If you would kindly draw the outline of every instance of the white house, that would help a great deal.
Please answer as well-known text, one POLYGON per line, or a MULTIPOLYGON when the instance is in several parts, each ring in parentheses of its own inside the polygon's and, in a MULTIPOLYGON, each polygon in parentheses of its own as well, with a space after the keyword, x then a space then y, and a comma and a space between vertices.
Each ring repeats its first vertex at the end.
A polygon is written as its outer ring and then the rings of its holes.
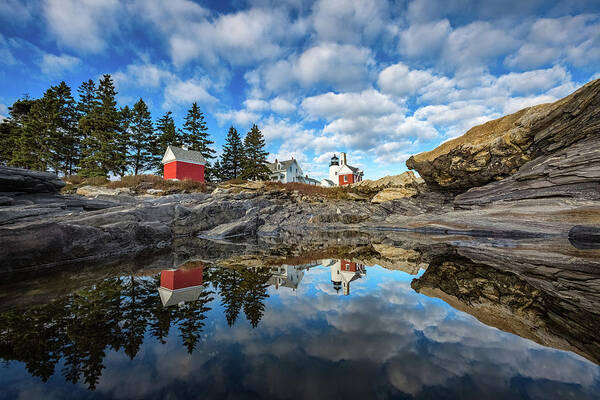
POLYGON ((294 158, 284 161, 279 161, 276 159, 274 163, 269 163, 268 166, 271 172, 270 180, 284 183, 295 182, 299 182, 304 175, 302 170, 298 162, 294 158))
POLYGON ((270 180, 283 183, 298 182, 313 185, 318 185, 320 182, 304 174, 297 159, 292 158, 291 160, 279 161, 276 159, 274 163, 269 163, 268 167, 271 173, 270 176, 270 180))
POLYGON ((330 161, 329 172, 329 179, 323 179, 321 182, 321 186, 325 187, 338 186, 342 186, 362 181, 363 175, 364 175, 363 171, 356 167, 350 166, 347 162, 347 157, 346 153, 341 153, 341 157, 339 158, 334 154, 330 161))

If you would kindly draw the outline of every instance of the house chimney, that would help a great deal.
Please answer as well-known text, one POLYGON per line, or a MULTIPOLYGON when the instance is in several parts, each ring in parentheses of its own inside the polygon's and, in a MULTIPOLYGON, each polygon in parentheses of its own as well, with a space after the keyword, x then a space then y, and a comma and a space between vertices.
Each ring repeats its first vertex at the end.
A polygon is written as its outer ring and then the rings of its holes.
POLYGON ((344 152, 342 153, 341 154, 341 165, 346 165, 347 163, 347 156, 345 152, 344 152))
POLYGON ((278 159, 276 157, 275 162, 276 165, 278 163, 278 159))

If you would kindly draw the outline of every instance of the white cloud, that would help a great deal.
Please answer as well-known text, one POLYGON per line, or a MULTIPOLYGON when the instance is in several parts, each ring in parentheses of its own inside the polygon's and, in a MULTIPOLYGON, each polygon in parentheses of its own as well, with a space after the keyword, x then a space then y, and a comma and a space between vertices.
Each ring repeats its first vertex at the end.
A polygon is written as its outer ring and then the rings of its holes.
POLYGON ((323 41, 358 44, 370 41, 379 36, 388 24, 390 12, 388 2, 384 0, 358 1, 350 0, 320 0, 313 7, 313 25, 318 38, 323 41))
POLYGON ((251 91, 255 95, 264 96, 272 93, 279 94, 295 87, 299 87, 305 90, 315 89, 325 87, 331 87, 338 90, 358 90, 368 87, 369 73, 375 62, 371 51, 367 48, 350 45, 342 45, 331 43, 324 43, 309 48, 299 55, 294 54, 287 58, 273 63, 266 64, 253 71, 249 72, 245 75, 246 80, 252 86, 251 91))
POLYGON ((8 107, 4 104, 0 103, 0 122, 8 118, 8 107))
POLYGON ((446 19, 437 21, 412 25, 400 33, 399 49, 401 53, 409 57, 431 56, 439 54, 451 30, 450 22, 446 19))
POLYGON ((118 14, 121 4, 118 0, 45 0, 44 7, 44 15, 50 29, 54 34, 58 42, 78 51, 94 53, 100 52, 106 48, 108 39, 116 28, 116 21, 118 21, 118 14))
POLYGON ((516 53, 508 56, 504 61, 507 66, 525 69, 538 67, 563 60, 571 63, 576 66, 594 65, 600 62, 600 15, 585 15, 568 16, 557 18, 542 18, 535 21, 532 25, 525 42, 516 53))
POLYGON ((53 54, 46 53, 44 54, 40 65, 41 69, 44 74, 53 75, 58 75, 71 70, 80 64, 81 60, 79 58, 71 56, 64 54, 58 56, 53 54))
POLYGON ((434 81, 434 77, 430 72, 421 70, 410 70, 404 63, 399 63, 386 68, 379 74, 378 85, 384 93, 391 93, 401 97, 414 94, 415 93, 424 86, 434 81))
POLYGON ((296 110, 296 105, 280 97, 275 97, 270 102, 270 106, 272 111, 279 114, 289 114, 296 110))
POLYGON ((213 104, 219 101, 207 91, 209 84, 206 80, 202 80, 193 78, 185 81, 175 80, 166 85, 164 95, 165 102, 162 108, 169 108, 175 105, 189 105, 194 102, 197 102, 201 104, 213 104))
POLYGON ((244 105, 247 110, 252 111, 261 111, 268 110, 270 106, 269 107, 269 103, 263 100, 257 99, 248 99, 244 101, 244 105))
POLYGON ((222 112, 214 114, 218 120, 220 125, 231 125, 229 124, 237 125, 243 127, 247 127, 252 124, 257 122, 261 116, 259 114, 245 110, 231 110, 233 111, 222 112))
POLYGON ((377 116, 386 115, 392 113, 402 113, 403 109, 386 95, 372 89, 356 93, 337 93, 330 92, 316 96, 305 98, 302 102, 302 106, 311 118, 317 118, 321 117, 326 119, 331 120, 337 117, 345 117, 349 118, 361 116, 377 116))
POLYGON ((22 1, 18 0, 3 0, 0 4, 0 20, 7 24, 14 23, 22 23, 31 19, 33 14, 32 5, 22 1))
POLYGON ((125 71, 119 71, 113 75, 115 83, 119 85, 130 85, 145 88, 158 88, 166 81, 176 80, 176 78, 173 73, 154 64, 131 64, 126 67, 125 71))
POLYGON ((445 64, 459 68, 470 68, 474 66, 483 65, 496 57, 507 53, 517 48, 519 44, 518 40, 512 37, 512 32, 500 29, 487 22, 477 21, 467 25, 457 28, 450 33, 444 47, 442 57, 445 64))
POLYGON ((0 63, 7 65, 14 65, 18 63, 17 59, 14 56, 12 50, 12 46, 9 40, 6 40, 0 32, 0 63))

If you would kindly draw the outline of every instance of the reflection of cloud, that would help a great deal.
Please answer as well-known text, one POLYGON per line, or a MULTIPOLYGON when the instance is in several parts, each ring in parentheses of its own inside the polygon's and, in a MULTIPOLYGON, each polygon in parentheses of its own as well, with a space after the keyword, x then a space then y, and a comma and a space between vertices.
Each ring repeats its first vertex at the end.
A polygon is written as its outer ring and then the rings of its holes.
MULTIPOLYGON (((443 392, 450 398, 462 396, 467 389, 481 398, 511 398, 523 395, 513 383, 517 379, 526 380, 526 391, 534 398, 552 398, 557 393, 565 393, 567 383, 573 397, 592 398, 600 383, 600 368, 573 354, 546 348, 524 339, 484 325, 471 316, 455 311, 438 299, 429 298, 412 291, 409 281, 395 279, 406 275, 373 267, 362 280, 363 288, 351 296, 330 295, 319 287, 331 287, 329 269, 317 267, 306 272, 298 292, 270 290, 262 321, 255 330, 241 317, 233 327, 229 327, 220 313, 210 314, 206 327, 206 339, 190 357, 182 345, 177 327, 172 327, 166 344, 162 345, 147 338, 133 363, 121 352, 108 352, 106 366, 97 390, 106 396, 118 398, 151 397, 159 393, 165 397, 179 398, 184 391, 193 390, 194 397, 246 397, 253 396, 285 398, 373 398, 378 394, 403 392, 417 397, 437 397, 430 394, 443 392)), ((27 394, 48 398, 46 386, 32 387, 27 394)), ((217 310, 220 299, 216 296, 212 307, 217 310)))

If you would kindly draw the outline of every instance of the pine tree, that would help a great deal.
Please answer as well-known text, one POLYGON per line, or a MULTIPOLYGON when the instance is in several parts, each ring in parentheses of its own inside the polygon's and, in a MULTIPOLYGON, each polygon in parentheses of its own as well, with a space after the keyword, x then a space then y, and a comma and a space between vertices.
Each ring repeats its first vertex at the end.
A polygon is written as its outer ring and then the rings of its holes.
POLYGON ((218 182, 223 180, 222 176, 223 176, 222 172, 222 168, 221 164, 219 160, 217 160, 210 166, 211 172, 211 177, 213 180, 213 182, 218 182))
POLYGON ((77 116, 75 100, 72 96, 70 87, 63 81, 57 86, 51 87, 47 94, 51 103, 50 107, 54 126, 50 138, 49 148, 51 155, 49 162, 55 171, 59 170, 65 175, 69 175, 73 173, 78 160, 78 156, 80 149, 80 144, 77 129, 77 116))
POLYGON ((119 175, 122 177, 126 174, 129 168, 129 148, 131 140, 131 126, 133 115, 133 110, 127 105, 121 108, 119 115, 120 119, 119 124, 120 129, 117 134, 117 142, 120 167, 119 175))
POLYGON ((157 121, 156 126, 156 134, 153 143, 153 159, 152 163, 154 168, 162 175, 163 171, 161 161, 164 154, 168 146, 170 145, 178 147, 182 145, 181 140, 181 134, 177 129, 173 120, 171 111, 168 111, 164 116, 157 121))
POLYGON ((270 171, 267 165, 266 157, 268 156, 268 152, 264 150, 265 144, 264 137, 255 123, 247 134, 244 140, 244 147, 243 170, 241 175, 242 179, 253 180, 269 180, 270 171))
POLYGON ((4 164, 17 166, 14 161, 18 141, 22 135, 25 122, 35 101, 26 96, 25 97, 14 102, 12 106, 9 107, 9 118, 0 123, 0 163, 4 164))
POLYGON ((121 173, 125 161, 119 149, 120 114, 116 106, 116 93, 112 79, 109 74, 104 74, 100 81, 94 98, 92 110, 80 119, 80 127, 84 138, 82 142, 83 146, 82 152, 81 169, 80 173, 84 176, 106 176, 110 173, 121 173))
POLYGON ((136 175, 150 168, 152 159, 152 155, 153 127, 151 115, 145 102, 140 98, 138 102, 134 105, 133 110, 130 128, 131 135, 130 148, 129 164, 132 168, 134 174, 136 175))
POLYGON ((244 157, 244 151, 241 139, 236 129, 232 125, 228 132, 225 143, 223 147, 223 152, 221 160, 221 180, 227 180, 236 179, 240 177, 242 170, 242 161, 244 157))
POLYGON ((184 135, 182 139, 183 144, 190 150, 194 150, 200 152, 207 162, 205 166, 205 175, 208 181, 212 181, 213 175, 212 169, 210 164, 210 160, 215 158, 215 150, 211 146, 214 142, 209 139, 207 128, 204 118, 204 114, 200 110, 196 102, 194 102, 188 112, 185 118, 185 122, 183 128, 184 135))
POLYGON ((28 114, 23 120, 21 132, 15 142, 15 146, 10 163, 13 166, 35 170, 44 171, 47 169, 50 156, 48 149, 52 129, 51 124, 46 117, 51 114, 50 103, 47 98, 34 100, 28 114))

